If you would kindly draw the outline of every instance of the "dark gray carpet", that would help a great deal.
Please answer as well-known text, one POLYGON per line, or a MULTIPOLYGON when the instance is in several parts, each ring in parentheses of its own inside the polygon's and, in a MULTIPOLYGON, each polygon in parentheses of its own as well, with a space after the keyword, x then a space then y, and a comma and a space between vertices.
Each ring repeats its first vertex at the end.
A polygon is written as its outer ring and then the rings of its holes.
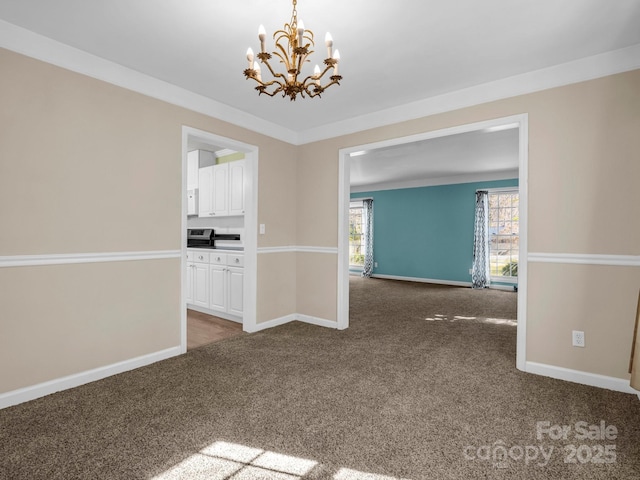
POLYGON ((417 479, 497 478, 512 479, 640 479, 640 402, 637 397, 526 374, 515 370, 515 326, 500 321, 516 318, 516 295, 510 292, 484 291, 380 280, 351 279, 351 329, 335 331, 296 322, 264 332, 237 337, 191 351, 186 355, 0 411, 0 479, 282 478, 382 479, 387 477, 417 479), (617 438, 605 440, 576 440, 574 425, 579 421, 617 426, 617 438), (536 439, 536 422, 573 427, 566 440, 536 439), (547 464, 538 448, 551 453, 547 464), (507 452, 506 458, 492 457, 507 452))

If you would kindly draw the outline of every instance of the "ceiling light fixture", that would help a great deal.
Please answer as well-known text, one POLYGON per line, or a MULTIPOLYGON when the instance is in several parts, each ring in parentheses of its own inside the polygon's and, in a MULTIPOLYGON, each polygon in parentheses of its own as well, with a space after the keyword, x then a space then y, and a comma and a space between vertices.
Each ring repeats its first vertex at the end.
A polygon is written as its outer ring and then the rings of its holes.
POLYGON ((299 81, 304 63, 308 62, 308 56, 314 52, 310 49, 315 45, 313 31, 305 29, 302 20, 297 19, 297 0, 293 0, 293 10, 290 22, 284 25, 284 29, 276 31, 273 35, 275 42, 276 50, 272 54, 278 57, 285 67, 285 73, 276 73, 269 62, 273 55, 265 51, 265 40, 266 34, 264 26, 260 25, 258 33, 262 50, 256 57, 268 68, 274 79, 266 82, 262 80, 261 69, 250 47, 247 51, 248 68, 243 71, 247 79, 252 78, 259 84, 256 88, 260 95, 264 93, 272 97, 281 92, 283 97, 289 96, 291 101, 295 100, 298 94, 305 99, 305 94, 311 97, 319 96, 331 85, 338 84, 342 78, 338 73, 338 65, 340 58, 339 50, 332 52, 333 42, 331 35, 327 33, 325 39, 328 57, 324 61, 324 71, 316 64, 313 74, 299 81), (329 77, 330 81, 325 86, 321 85, 321 79, 332 68, 334 73, 329 77))

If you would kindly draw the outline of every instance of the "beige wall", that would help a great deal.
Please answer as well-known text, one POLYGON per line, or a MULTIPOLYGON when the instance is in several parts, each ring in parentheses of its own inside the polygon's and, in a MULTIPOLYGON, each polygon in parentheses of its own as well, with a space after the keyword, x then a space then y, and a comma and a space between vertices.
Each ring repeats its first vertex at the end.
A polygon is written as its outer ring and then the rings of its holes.
MULTIPOLYGON (((181 245, 181 148, 183 124, 259 147, 258 222, 268 224, 267 235, 258 238, 259 245, 296 245, 295 147, 251 131, 2 49, 0 51, 0 256, 42 254, 167 250, 179 250, 181 245)), ((0 268, 0 393, 121 361, 179 345, 180 305, 180 262, 176 260, 142 261, 32 267, 0 268)), ((258 321, 295 313, 295 264, 277 265, 286 287, 273 288, 272 264, 258 262, 258 321)))
MULTIPOLYGON (((296 147, 221 121, 0 49, 0 255, 165 250, 180 249, 181 126, 185 125, 259 146, 258 223, 267 224, 267 234, 258 238, 258 247, 295 245, 337 247, 338 149, 514 114, 529 113, 530 132, 529 181, 530 252, 639 255, 640 227, 637 220, 640 137, 640 70, 473 107, 296 147), (25 238, 25 228, 37 235, 25 238)), ((179 344, 179 261, 159 260, 0 269, 0 393, 139 356, 179 344)), ((528 346, 530 361, 627 378, 623 361, 630 342, 632 319, 628 314, 636 304, 638 268, 531 264, 529 279, 528 346), (571 348, 567 332, 584 324, 588 347, 581 351, 571 348), (597 359, 612 351, 605 361, 597 359)), ((259 254, 258 259, 257 322, 297 313, 336 320, 337 276, 336 255, 325 253, 259 254)))
MULTIPOLYGON (((298 167, 299 205, 297 230, 299 243, 305 245, 337 246, 337 221, 338 153, 340 149, 496 118, 525 113, 529 114, 529 252, 640 255, 640 224, 637 220, 637 211, 640 204, 640 134, 640 70, 631 72, 489 103, 318 142, 301 147, 298 167), (304 211, 313 211, 313 215, 305 215, 304 211)), ((532 265, 529 274, 528 305, 527 360, 627 379, 626 373, 639 280, 638 267, 600 267, 592 265, 577 267, 543 263, 532 265), (579 350, 571 346, 571 329, 585 328, 587 347, 579 350), (553 305, 559 308, 546 309, 545 305, 553 305)), ((299 313, 310 313, 321 301, 310 301, 317 279, 307 275, 298 277, 299 307, 299 313)), ((336 292, 336 278, 331 285, 324 285, 323 292, 336 292)), ((335 293, 324 300, 335 302, 335 293)))
POLYGON ((6 268, 0 268, 0 316, 1 320, 0 351, 0 392, 9 391, 159 351, 180 345, 180 290, 180 259, 159 260, 6 268))
POLYGON ((296 312, 296 296, 297 292, 296 281, 296 254, 292 252, 284 252, 280 253, 258 254, 258 270, 263 273, 259 278, 259 282, 257 286, 257 303, 263 307, 257 312, 257 323, 262 323, 271 320, 279 319, 292 314, 296 312))

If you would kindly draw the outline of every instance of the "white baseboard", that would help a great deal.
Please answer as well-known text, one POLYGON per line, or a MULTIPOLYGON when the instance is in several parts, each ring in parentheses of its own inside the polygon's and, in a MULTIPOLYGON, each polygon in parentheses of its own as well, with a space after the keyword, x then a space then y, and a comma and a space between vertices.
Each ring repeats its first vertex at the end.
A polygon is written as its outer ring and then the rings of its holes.
POLYGON ((533 362, 526 362, 525 369, 526 372, 557 379, 611 390, 626 393, 634 394, 640 396, 637 390, 633 389, 630 385, 630 381, 614 377, 607 376, 560 367, 533 362))
POLYGON ((414 277, 399 276, 393 275, 377 274, 373 274, 372 277, 376 278, 416 282, 425 283, 429 283, 465 287, 471 287, 473 283, 469 282, 453 281, 447 280, 433 279, 414 277))
POLYGON ((263 322, 259 323, 256 323, 255 327, 248 333, 252 333, 279 326, 290 322, 296 320, 296 314, 290 314, 285 316, 263 322))
POLYGON ((490 284, 489 287, 489 289, 493 289, 507 291, 513 292, 514 290, 514 286, 518 286, 516 285, 494 285, 490 284))
POLYGON ((57 392, 68 389, 141 367, 182 354, 180 346, 178 346, 167 349, 91 370, 67 376, 31 386, 0 394, 0 409, 8 407, 32 400, 57 392))
POLYGON ((338 325, 336 321, 333 321, 311 316, 302 314, 296 314, 296 319, 302 322, 314 325, 328 328, 337 329, 338 325))
POLYGON ((303 314, 294 313, 264 322, 256 324, 256 328, 251 333, 279 326, 296 320, 301 322, 323 327, 337 329, 337 322, 303 314))

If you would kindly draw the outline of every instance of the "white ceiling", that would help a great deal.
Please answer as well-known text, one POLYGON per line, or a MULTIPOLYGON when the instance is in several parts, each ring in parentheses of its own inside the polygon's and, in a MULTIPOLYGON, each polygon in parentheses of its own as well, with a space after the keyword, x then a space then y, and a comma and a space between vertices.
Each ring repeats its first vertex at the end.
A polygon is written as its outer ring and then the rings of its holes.
POLYGON ((505 129, 507 130, 493 131, 479 130, 360 152, 350 158, 350 182, 351 192, 455 183, 461 183, 482 180, 514 178, 518 177, 519 147, 518 128, 505 129))
POLYGON ((340 69, 344 79, 341 86, 330 88, 321 99, 300 99, 295 102, 280 98, 258 97, 252 81, 246 81, 242 73, 246 66, 245 52, 249 45, 258 51, 257 26, 263 22, 269 35, 290 20, 291 6, 288 0, 91 0, 0 0, 0 19, 224 104, 292 131, 299 132, 370 114, 389 108, 430 98, 450 92, 640 44, 640 2, 636 0, 454 0, 398 0, 374 2, 370 0, 298 0, 299 16, 319 41, 312 63, 322 63, 324 33, 329 29, 342 56, 340 69))
MULTIPOLYGON (((368 118, 376 114, 391 123, 393 106, 414 105, 466 89, 634 46, 640 48, 640 0, 454 0, 395 0, 386 2, 321 0, 298 0, 298 15, 319 40, 311 64, 322 63, 325 51, 323 40, 328 29, 341 53, 342 85, 329 88, 322 98, 290 100, 277 97, 258 97, 253 82, 244 79, 247 46, 258 51, 257 26, 262 23, 268 31, 268 49, 273 50, 270 34, 290 20, 291 4, 288 0, 135 0, 0 0, 0 23, 0 40, 16 34, 8 28, 11 24, 178 87, 232 108, 230 122, 239 124, 257 117, 265 124, 277 126, 278 139, 330 126, 337 132, 348 120, 352 131, 369 127, 368 118)), ((471 174, 490 178, 517 173, 517 129, 491 133, 473 132, 375 150, 351 159, 351 184, 353 189, 397 187, 462 179, 471 174)), ((191 139, 190 148, 220 149, 191 139)))

